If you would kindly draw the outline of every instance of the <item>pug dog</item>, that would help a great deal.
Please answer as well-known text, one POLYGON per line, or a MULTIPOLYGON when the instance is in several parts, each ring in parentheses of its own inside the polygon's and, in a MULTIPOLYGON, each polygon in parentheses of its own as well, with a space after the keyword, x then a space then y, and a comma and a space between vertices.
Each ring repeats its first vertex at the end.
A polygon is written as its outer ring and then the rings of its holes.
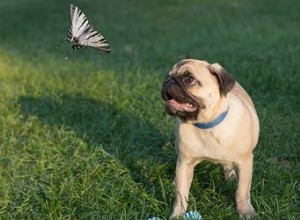
POLYGON ((219 163, 224 167, 226 180, 234 177, 238 177, 238 184, 235 196, 236 208, 241 218, 246 219, 251 219, 257 215, 251 203, 250 194, 253 164, 253 151, 257 144, 259 135, 259 120, 253 103, 250 97, 247 93, 222 66, 216 63, 210 65, 208 62, 194 59, 185 59, 174 65, 163 84, 161 92, 161 95, 165 102, 166 112, 170 115, 177 117, 176 138, 176 151, 178 155, 177 159, 175 183, 176 187, 176 200, 170 219, 180 217, 187 211, 189 192, 193 176, 195 166, 204 160, 219 163))

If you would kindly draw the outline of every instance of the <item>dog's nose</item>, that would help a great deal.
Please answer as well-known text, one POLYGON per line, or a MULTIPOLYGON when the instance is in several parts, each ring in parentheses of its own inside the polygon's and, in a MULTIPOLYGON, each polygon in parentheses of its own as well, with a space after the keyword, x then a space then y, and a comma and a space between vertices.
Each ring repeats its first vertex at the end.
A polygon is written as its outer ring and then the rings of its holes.
POLYGON ((167 79, 165 83, 168 84, 175 84, 177 82, 173 79, 175 78, 171 78, 167 79))

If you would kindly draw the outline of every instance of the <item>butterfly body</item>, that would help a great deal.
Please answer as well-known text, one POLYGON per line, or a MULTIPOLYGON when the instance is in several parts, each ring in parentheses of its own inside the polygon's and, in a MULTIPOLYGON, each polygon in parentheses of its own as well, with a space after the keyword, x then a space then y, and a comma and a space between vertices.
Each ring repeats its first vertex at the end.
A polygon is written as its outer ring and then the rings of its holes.
POLYGON ((79 43, 79 39, 76 37, 71 37, 73 38, 69 39, 70 42, 79 43))
POLYGON ((72 48, 72 52, 77 49, 84 48, 92 48, 103 51, 103 52, 110 53, 110 46, 109 44, 103 36, 93 28, 84 14, 78 7, 73 4, 72 3, 69 7, 70 17, 70 26, 68 32, 68 33, 65 39, 67 42, 71 42, 73 43, 72 48))

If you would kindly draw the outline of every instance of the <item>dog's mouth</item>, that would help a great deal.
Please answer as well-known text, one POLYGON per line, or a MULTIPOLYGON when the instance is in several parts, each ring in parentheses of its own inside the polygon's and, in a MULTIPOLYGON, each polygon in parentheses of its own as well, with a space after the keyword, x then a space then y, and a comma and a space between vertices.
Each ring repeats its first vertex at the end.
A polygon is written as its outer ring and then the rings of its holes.
POLYGON ((167 105, 172 106, 173 109, 174 107, 174 110, 184 112, 192 112, 196 111, 198 107, 191 103, 183 103, 179 102, 174 99, 169 99, 171 100, 167 100, 166 103, 167 105))
POLYGON ((198 114, 199 110, 199 106, 195 101, 190 98, 186 97, 180 97, 182 96, 177 97, 173 96, 169 93, 164 93, 163 96, 165 103, 166 112, 170 115, 175 116, 177 116, 184 120, 187 120, 195 118, 198 114))

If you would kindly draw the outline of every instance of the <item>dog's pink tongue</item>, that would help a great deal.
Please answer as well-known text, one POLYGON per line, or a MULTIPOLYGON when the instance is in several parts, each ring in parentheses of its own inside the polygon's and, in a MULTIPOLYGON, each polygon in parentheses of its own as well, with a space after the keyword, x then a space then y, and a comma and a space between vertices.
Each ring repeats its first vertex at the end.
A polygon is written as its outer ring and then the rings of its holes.
POLYGON ((172 100, 168 100, 168 103, 175 107, 176 109, 181 110, 188 111, 192 111, 194 110, 194 106, 192 104, 188 103, 180 103, 175 100, 176 99, 170 99, 172 100))

